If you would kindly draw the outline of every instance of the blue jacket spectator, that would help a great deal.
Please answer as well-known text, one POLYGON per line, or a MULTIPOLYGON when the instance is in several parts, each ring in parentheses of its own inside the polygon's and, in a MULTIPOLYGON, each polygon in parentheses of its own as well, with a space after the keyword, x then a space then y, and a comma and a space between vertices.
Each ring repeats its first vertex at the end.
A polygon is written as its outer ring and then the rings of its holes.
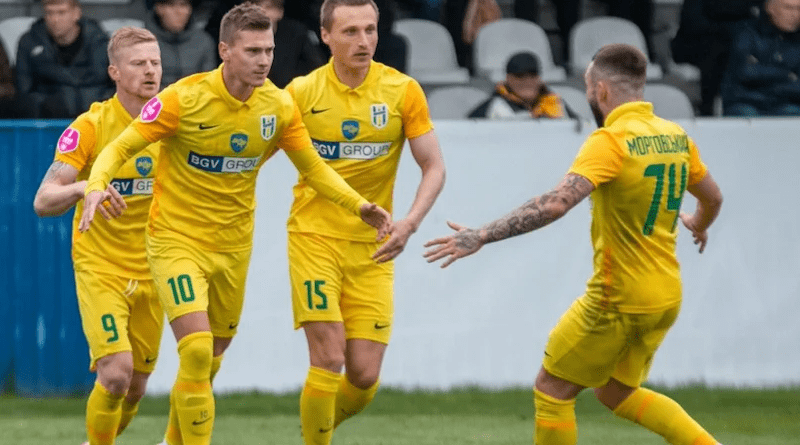
POLYGON ((759 18, 745 22, 734 38, 727 70, 724 77, 722 87, 723 111, 726 116, 800 115, 800 83, 798 79, 800 68, 800 0, 767 0, 764 13, 759 18))
POLYGON ((189 0, 157 0, 154 5, 153 12, 145 21, 145 27, 156 36, 161 50, 162 70, 162 88, 167 86, 188 75, 213 70, 217 65, 217 50, 214 40, 201 29, 196 29, 191 26, 191 21, 193 9, 192 4, 189 0))
POLYGON ((107 73, 108 65, 107 49, 108 37, 95 21, 81 17, 81 8, 76 0, 43 0, 44 17, 33 24, 30 30, 20 38, 17 55, 15 81, 20 101, 26 108, 27 116, 37 118, 74 118, 88 109, 91 103, 109 98, 113 94, 114 86, 107 73))

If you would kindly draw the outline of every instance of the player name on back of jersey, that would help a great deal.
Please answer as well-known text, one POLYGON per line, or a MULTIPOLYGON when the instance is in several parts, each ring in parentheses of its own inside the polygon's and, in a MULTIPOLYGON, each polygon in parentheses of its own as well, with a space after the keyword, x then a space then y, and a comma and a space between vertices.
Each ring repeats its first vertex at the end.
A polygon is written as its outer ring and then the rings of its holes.
POLYGON ((684 153, 689 151, 688 142, 688 136, 685 134, 679 134, 665 135, 646 136, 639 136, 625 140, 627 144, 630 156, 639 155, 646 155, 650 153, 684 153))
POLYGON ((247 172, 255 170, 259 163, 260 157, 237 157, 211 156, 203 155, 190 151, 187 160, 188 164, 196 168, 207 172, 218 173, 236 173, 247 172))
POLYGON ((153 184, 153 178, 140 178, 138 179, 113 179, 110 184, 118 191, 120 195, 148 195, 152 194, 153 184))
POLYGON ((312 143, 322 158, 331 160, 336 159, 345 159, 370 160, 387 155, 392 144, 391 142, 337 142, 321 141, 312 139, 312 143))

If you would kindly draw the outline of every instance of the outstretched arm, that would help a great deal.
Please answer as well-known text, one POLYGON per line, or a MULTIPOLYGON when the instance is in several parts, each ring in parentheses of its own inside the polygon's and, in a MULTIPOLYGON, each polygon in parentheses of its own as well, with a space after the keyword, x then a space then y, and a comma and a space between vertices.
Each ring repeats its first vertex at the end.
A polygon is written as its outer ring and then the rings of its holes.
POLYGON ((396 258, 404 249, 410 236, 415 233, 424 218, 430 210, 443 187, 445 179, 445 166, 437 138, 433 130, 409 141, 410 149, 415 160, 421 169, 422 177, 410 210, 404 219, 393 223, 391 236, 387 242, 377 250, 373 257, 378 262, 385 262, 396 258))
POLYGON ((448 236, 431 240, 424 246, 433 248, 424 254, 429 263, 449 256, 443 264, 442 269, 456 260, 477 252, 483 245, 533 231, 545 226, 561 217, 591 193, 595 187, 593 183, 581 175, 569 173, 553 190, 532 199, 508 214, 478 229, 471 229, 449 222, 447 224, 457 232, 448 236))
POLYGON ((722 194, 717 184, 708 172, 699 183, 687 186, 687 191, 697 198, 697 206, 693 215, 689 215, 685 213, 681 212, 680 217, 685 226, 692 232, 695 244, 699 244, 699 252, 703 253, 708 240, 707 230, 716 218, 721 208, 722 200, 722 194))

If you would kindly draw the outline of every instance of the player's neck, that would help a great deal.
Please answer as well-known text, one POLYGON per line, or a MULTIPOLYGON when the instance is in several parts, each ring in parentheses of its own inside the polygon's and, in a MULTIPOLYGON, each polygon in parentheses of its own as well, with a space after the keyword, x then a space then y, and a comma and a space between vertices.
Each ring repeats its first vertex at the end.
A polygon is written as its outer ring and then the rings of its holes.
POLYGON ((133 95, 117 89, 117 98, 121 104, 124 109, 128 112, 131 117, 135 119, 140 113, 142 108, 146 104, 148 99, 144 99, 138 96, 133 95))
POLYGON ((356 88, 364 82, 369 71, 369 66, 362 68, 351 68, 339 62, 334 57, 333 67, 334 65, 334 70, 339 81, 351 88, 356 88))
POLYGON ((252 94, 254 89, 252 85, 244 83, 242 80, 228 73, 223 64, 222 76, 225 86, 230 95, 242 102, 246 102, 252 94))

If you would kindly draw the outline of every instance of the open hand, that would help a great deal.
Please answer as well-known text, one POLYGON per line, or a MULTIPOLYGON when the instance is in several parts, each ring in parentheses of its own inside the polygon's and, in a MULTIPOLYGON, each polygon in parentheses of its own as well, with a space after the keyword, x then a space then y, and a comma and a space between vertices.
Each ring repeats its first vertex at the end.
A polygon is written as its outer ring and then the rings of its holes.
POLYGON ((682 222, 687 229, 691 231, 694 239, 694 244, 697 245, 699 244, 699 253, 703 253, 708 240, 707 230, 700 232, 696 230, 694 222, 693 216, 687 214, 682 211, 679 215, 682 222))
POLYGON ((448 226, 457 232, 448 236, 434 239, 427 242, 423 247, 434 247, 423 254, 429 263, 434 262, 442 258, 449 256, 441 266, 443 269, 458 259, 468 256, 476 252, 482 247, 484 243, 481 239, 479 230, 472 229, 447 221, 448 226))
POLYGON ((94 191, 85 196, 83 211, 79 225, 79 229, 82 233, 88 230, 90 225, 93 220, 95 212, 99 211, 102 216, 107 220, 121 216, 124 210, 127 209, 127 205, 122 197, 116 189, 110 184, 104 192, 94 191))
POLYGON ((372 257, 379 263, 390 261, 397 257, 404 249, 410 237, 416 230, 413 224, 407 220, 403 219, 393 223, 391 227, 389 240, 378 249, 372 257))
POLYGON ((361 218, 364 222, 377 229, 378 233, 375 241, 379 241, 385 238, 391 231, 391 215, 386 210, 374 203, 368 203, 362 205, 360 209, 360 214, 361 218))

